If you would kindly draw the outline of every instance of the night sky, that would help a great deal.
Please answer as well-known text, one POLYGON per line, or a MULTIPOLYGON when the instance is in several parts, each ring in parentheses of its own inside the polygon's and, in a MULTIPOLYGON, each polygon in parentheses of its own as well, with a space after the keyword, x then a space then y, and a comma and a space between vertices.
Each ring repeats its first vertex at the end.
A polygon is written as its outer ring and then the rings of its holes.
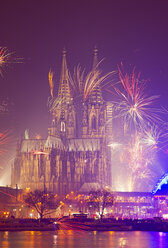
POLYGON ((30 135, 32 138, 37 134, 41 134, 45 139, 47 135, 47 129, 50 122, 50 116, 46 105, 47 99, 50 94, 48 79, 48 74, 50 67, 54 72, 54 83, 58 84, 60 76, 62 53, 64 46, 67 51, 67 58, 68 68, 72 71, 74 67, 79 63, 88 70, 92 67, 93 49, 96 44, 99 52, 99 59, 105 58, 101 66, 103 74, 116 69, 121 60, 125 66, 136 66, 137 70, 141 72, 141 78, 149 79, 148 93, 152 95, 160 95, 160 104, 168 108, 168 101, 167 97, 168 85, 168 1, 129 1, 125 0, 107 1, 92 0, 50 1, 10 0, 12 1, 3 1, 0 6, 0 47, 6 47, 11 51, 15 51, 18 57, 23 58, 23 63, 19 64, 13 64, 8 67, 0 78, 0 100, 9 98, 10 108, 10 113, 6 116, 1 117, 1 130, 11 128, 14 141, 23 134, 25 129, 29 129, 30 135))

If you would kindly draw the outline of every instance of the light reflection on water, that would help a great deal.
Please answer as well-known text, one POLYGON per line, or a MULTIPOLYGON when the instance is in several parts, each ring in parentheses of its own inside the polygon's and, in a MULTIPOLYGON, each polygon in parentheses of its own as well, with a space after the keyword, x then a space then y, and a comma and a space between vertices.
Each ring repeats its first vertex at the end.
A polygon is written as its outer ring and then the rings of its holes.
POLYGON ((95 231, 93 232, 75 231, 69 230, 63 231, 59 230, 54 232, 27 231, 21 232, 0 232, 0 247, 5 248, 48 248, 52 247, 69 248, 107 248, 111 247, 118 248, 168 248, 168 233, 158 232, 142 232, 138 231, 132 232, 116 232, 112 231, 106 232, 99 232, 95 231))

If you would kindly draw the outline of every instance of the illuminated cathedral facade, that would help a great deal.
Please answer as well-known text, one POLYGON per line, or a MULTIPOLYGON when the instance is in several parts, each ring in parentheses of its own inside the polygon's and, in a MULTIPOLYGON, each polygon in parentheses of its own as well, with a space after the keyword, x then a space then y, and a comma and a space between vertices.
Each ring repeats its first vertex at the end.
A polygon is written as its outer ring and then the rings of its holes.
MULTIPOLYGON (((72 96, 68 73, 68 69, 66 56, 66 52, 63 51, 61 75, 59 85, 57 97, 59 101, 51 111, 51 125, 48 129, 48 137, 45 139, 22 139, 17 146, 16 157, 12 169, 12 185, 15 186, 17 184, 21 189, 30 188, 32 191, 38 189, 45 190, 56 193, 60 195, 64 195, 72 191, 78 192, 83 185, 96 183, 103 187, 111 185, 111 164, 110 149, 108 145, 109 140, 112 135, 112 103, 103 101, 101 89, 99 86, 95 87, 91 94, 89 95, 87 100, 82 102, 77 97, 72 96)), ((97 65, 97 51, 95 48, 94 53, 92 71, 97 65)))

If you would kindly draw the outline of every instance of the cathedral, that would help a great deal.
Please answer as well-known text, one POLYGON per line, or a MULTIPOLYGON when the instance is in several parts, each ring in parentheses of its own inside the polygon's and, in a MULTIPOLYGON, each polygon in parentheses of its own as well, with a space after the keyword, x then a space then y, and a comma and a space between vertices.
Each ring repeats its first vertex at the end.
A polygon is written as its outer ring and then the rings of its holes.
MULTIPOLYGON (((108 145, 109 140, 112 136, 112 119, 113 107, 112 103, 104 100, 102 94, 99 84, 91 91, 86 100, 81 100, 82 98, 73 95, 70 83, 66 53, 63 49, 62 61, 62 65, 57 98, 51 97, 53 102, 53 106, 50 111, 51 115, 51 124, 48 130, 48 135, 46 139, 33 139, 25 138, 19 141, 17 145, 15 161, 12 167, 12 186, 18 185, 22 189, 30 188, 31 191, 38 189, 59 194, 64 195, 72 191, 78 192, 84 184, 96 183, 103 187, 106 186, 111 186, 111 159, 110 148, 108 145)), ((94 49, 93 64, 91 71, 96 70, 98 62, 97 57, 97 49, 94 49)))

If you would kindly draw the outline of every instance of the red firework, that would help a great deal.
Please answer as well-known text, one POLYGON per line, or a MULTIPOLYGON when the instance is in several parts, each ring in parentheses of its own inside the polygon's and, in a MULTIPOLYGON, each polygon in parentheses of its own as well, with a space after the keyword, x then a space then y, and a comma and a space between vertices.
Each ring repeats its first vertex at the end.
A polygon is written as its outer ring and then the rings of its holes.
POLYGON ((0 131, 0 155, 3 155, 8 150, 7 147, 10 143, 12 140, 11 131, 9 130, 7 130, 3 132, 0 131))
POLYGON ((145 93, 146 81, 140 81, 140 72, 136 73, 134 68, 131 74, 126 73, 125 75, 124 75, 119 67, 118 68, 120 81, 123 87, 121 91, 118 87, 114 86, 115 91, 116 91, 120 98, 118 102, 116 104, 116 110, 119 112, 118 117, 122 117, 124 118, 124 122, 126 127, 133 124, 135 128, 144 126, 144 124, 149 122, 151 123, 161 121, 161 119, 158 113, 162 111, 161 110, 154 107, 154 102, 160 97, 155 95, 153 96, 147 96, 145 93))
POLYGON ((9 52, 7 48, 5 47, 0 47, 0 73, 2 77, 2 74, 5 69, 9 64, 16 63, 20 63, 22 62, 21 59, 16 56, 15 52, 9 52))

